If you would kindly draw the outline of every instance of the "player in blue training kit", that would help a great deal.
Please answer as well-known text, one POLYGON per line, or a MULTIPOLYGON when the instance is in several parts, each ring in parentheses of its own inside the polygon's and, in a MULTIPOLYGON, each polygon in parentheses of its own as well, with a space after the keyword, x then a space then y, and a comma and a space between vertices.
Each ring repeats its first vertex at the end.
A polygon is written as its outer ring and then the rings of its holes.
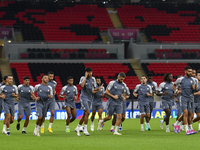
MULTIPOLYGON (((197 117, 193 119, 192 123, 193 122, 194 123, 200 120, 200 70, 197 70, 197 75, 196 76, 198 80, 198 92, 197 90, 194 94, 194 112, 196 113, 197 117)), ((198 131, 200 132, 200 124, 199 127, 198 131)))
POLYGON ((161 124, 163 130, 163 123, 166 122, 166 132, 170 132, 169 125, 169 119, 171 114, 173 102, 174 100, 174 89, 172 88, 173 82, 172 83, 173 78, 172 74, 168 73, 166 73, 163 78, 164 82, 162 82, 159 86, 158 92, 157 95, 160 96, 161 96, 161 101, 163 110, 164 110, 166 115, 164 119, 164 120, 161 121, 161 124))
POLYGON ((117 80, 111 81, 110 82, 107 87, 105 94, 109 96, 109 98, 107 102, 107 115, 104 119, 99 121, 99 125, 98 126, 99 130, 103 130, 102 129, 104 122, 105 122, 111 119, 113 114, 116 113, 117 117, 116 126, 115 130, 114 135, 123 135, 120 133, 118 133, 118 130, 121 123, 122 105, 122 101, 125 101, 125 84, 123 82, 126 76, 125 73, 121 72, 120 72, 118 76, 117 80))
MULTIPOLYGON (((99 90, 94 91, 94 90, 92 91, 94 95, 93 98, 92 105, 92 109, 91 124, 91 131, 94 131, 94 120, 96 112, 97 109, 98 112, 98 117, 99 115, 98 123, 100 119, 101 121, 102 119, 103 105, 102 98, 103 98, 105 93, 105 89, 103 85, 102 83, 101 85, 101 80, 100 78, 96 78, 97 88, 99 90)), ((97 130, 99 130, 98 127, 97 130)))
MULTIPOLYGON (((181 104, 183 112, 183 121, 185 128, 186 132, 186 136, 187 135, 195 134, 197 132, 193 130, 192 126, 192 122, 191 117, 188 117, 188 115, 192 116, 193 106, 194 102, 193 104, 194 92, 192 91, 196 90, 196 86, 197 86, 193 77, 191 77, 192 75, 192 68, 188 66, 189 67, 185 67, 185 76, 177 79, 174 84, 173 87, 174 91, 175 89, 177 94, 178 90, 177 91, 176 86, 180 84, 181 90, 181 104), (189 122, 189 127, 188 125, 189 122)), ((181 117, 173 124, 174 128, 174 132, 177 133, 177 131, 180 132, 180 125, 182 122, 182 117, 181 117)))
POLYGON ((27 127, 29 122, 29 118, 31 114, 31 109, 30 100, 33 98, 35 101, 36 97, 34 94, 34 87, 30 85, 30 78, 27 76, 26 76, 23 78, 24 84, 20 84, 18 87, 19 96, 18 96, 17 100, 19 101, 18 106, 18 112, 17 127, 16 125, 17 130, 20 130, 20 121, 21 121, 23 117, 23 113, 25 113, 26 118, 22 132, 22 134, 26 134, 26 131, 25 131, 27 127))
MULTIPOLYGON (((142 76, 141 79, 141 84, 138 84, 135 89, 133 93, 133 94, 136 98, 138 95, 138 98, 140 110, 141 117, 140 118, 141 127, 141 131, 144 131, 143 122, 144 124, 144 117, 149 118, 150 118, 150 104, 149 106, 150 97, 152 97, 152 89, 150 85, 147 85, 147 80, 146 76, 142 76)), ((147 122, 148 130, 151 130, 149 122, 147 122)), ((149 121, 149 119, 146 120, 149 121)))
POLYGON ((89 134, 87 129, 88 119, 90 112, 91 103, 93 98, 93 96, 92 89, 97 90, 96 87, 96 81, 94 77, 92 77, 92 69, 89 67, 88 66, 85 70, 85 76, 82 76, 79 83, 82 88, 80 97, 81 107, 81 108, 84 112, 82 117, 79 122, 78 126, 74 129, 78 136, 81 136, 80 133, 81 128, 84 121, 84 135, 88 136, 91 134, 89 134))
MULTIPOLYGON (((47 85, 51 86, 53 91, 53 98, 49 99, 48 98, 47 105, 47 112, 49 108, 50 112, 51 112, 50 122, 49 124, 48 131, 49 133, 53 133, 52 129, 52 125, 54 120, 55 108, 55 102, 56 104, 55 97, 56 92, 55 90, 57 83, 57 82, 53 80, 54 78, 54 74, 51 70, 49 73, 48 71, 48 77, 49 81, 48 81, 47 85)), ((44 133, 44 124, 45 118, 43 118, 43 122, 41 128, 41 133, 44 133)))
POLYGON ((33 135, 34 134, 36 136, 40 136, 39 131, 43 122, 43 120, 46 116, 47 112, 47 105, 48 99, 52 99, 53 97, 53 91, 52 87, 47 84, 48 82, 48 77, 47 75, 43 75, 42 78, 42 82, 41 84, 37 84, 35 87, 35 92, 37 92, 36 105, 36 113, 38 117, 34 131, 33 135))
MULTIPOLYGON (((153 77, 154 76, 150 73, 148 73, 147 76, 147 85, 150 85, 152 89, 153 94, 152 97, 151 96, 149 101, 150 109, 150 118, 146 118, 146 122, 150 122, 148 121, 150 121, 152 112, 154 107, 154 93, 156 93, 158 89, 158 86, 156 82, 152 81, 153 77)), ((145 130, 149 130, 148 129, 147 123, 145 123, 145 130)))
MULTIPOLYGON (((7 79, 7 83, 4 85, 0 87, 0 90, 1 98, 3 98, 3 106, 5 117, 5 123, 3 127, 3 131, 5 131, 6 125, 7 127, 7 134, 9 137, 10 133, 10 123, 11 125, 14 121, 15 109, 14 98, 17 98, 18 96, 18 90, 16 85, 12 85, 13 81, 13 78, 10 74, 7 79)), ((5 133, 6 133, 6 132, 2 132, 5 133)))
POLYGON ((73 76, 72 78, 71 76, 67 78, 67 80, 68 84, 62 88, 61 92, 60 93, 60 97, 65 99, 65 101, 64 108, 65 108, 67 113, 66 126, 66 132, 70 132, 69 124, 73 122, 76 118, 76 107, 75 102, 77 99, 78 95, 78 91, 76 86, 74 85, 73 84, 73 76), (62 95, 65 94, 64 96, 62 95), (72 114, 72 119, 71 117, 72 114))

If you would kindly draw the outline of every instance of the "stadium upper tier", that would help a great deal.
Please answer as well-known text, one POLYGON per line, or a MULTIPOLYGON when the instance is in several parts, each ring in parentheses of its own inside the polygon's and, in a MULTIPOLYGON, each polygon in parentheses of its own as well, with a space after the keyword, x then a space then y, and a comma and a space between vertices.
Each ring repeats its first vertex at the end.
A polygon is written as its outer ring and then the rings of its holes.
POLYGON ((0 2, 1 7, 0 12, 0 22, 1 26, 12 26, 16 29, 21 29, 24 41, 38 41, 55 42, 59 42, 70 41, 68 42, 78 41, 83 42, 102 41, 99 31, 107 31, 107 28, 113 28, 113 25, 105 7, 99 7, 96 5, 84 5, 63 3, 62 6, 55 2, 43 2, 33 3, 29 1, 25 1, 5 2, 0 2))
POLYGON ((116 8, 119 16, 122 23, 125 28, 137 28, 140 30, 144 31, 149 42, 157 41, 158 42, 183 42, 181 43, 188 42, 200 42, 200 32, 199 28, 200 16, 199 11, 200 13, 200 5, 197 3, 134 3, 131 5, 122 5, 121 8, 116 8))

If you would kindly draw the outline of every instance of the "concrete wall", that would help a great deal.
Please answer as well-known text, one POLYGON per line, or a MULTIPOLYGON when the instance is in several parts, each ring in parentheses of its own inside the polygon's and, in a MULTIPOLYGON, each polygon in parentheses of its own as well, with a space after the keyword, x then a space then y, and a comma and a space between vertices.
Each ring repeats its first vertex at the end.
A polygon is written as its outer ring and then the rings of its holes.
POLYGON ((150 52, 154 52, 155 49, 200 49, 200 44, 148 44, 150 43, 146 44, 139 44, 133 43, 130 41, 129 47, 128 49, 128 53, 127 51, 128 55, 127 54, 128 58, 135 58, 140 60, 143 59, 147 59, 147 53, 150 52))
POLYGON ((120 59, 124 59, 124 45, 123 43, 117 44, 83 44, 58 44, 38 43, 5 43, 5 57, 8 58, 9 58, 9 54, 11 57, 11 55, 18 56, 19 50, 19 49, 36 48, 52 48, 57 49, 55 48, 62 49, 81 49, 85 49, 83 48, 90 49, 108 49, 106 50, 111 52, 109 53, 116 52, 117 52, 119 60, 120 59))

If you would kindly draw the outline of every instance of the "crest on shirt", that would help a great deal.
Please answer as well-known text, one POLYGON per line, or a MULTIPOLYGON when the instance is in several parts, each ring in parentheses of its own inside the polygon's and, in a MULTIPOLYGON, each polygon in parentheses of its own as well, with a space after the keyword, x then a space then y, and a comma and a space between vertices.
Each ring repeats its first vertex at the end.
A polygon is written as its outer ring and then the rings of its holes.
POLYGON ((117 86, 114 86, 115 89, 117 89, 117 86))
POLYGON ((48 91, 49 93, 49 88, 48 91))
POLYGON ((122 89, 124 89, 124 86, 122 86, 122 89))
POLYGON ((30 89, 29 92, 30 94, 30 89))
POLYGON ((7 92, 7 90, 4 91, 7 92))
POLYGON ((39 91, 42 92, 42 90, 39 91))
POLYGON ((15 89, 12 90, 15 91, 15 89))
POLYGON ((168 89, 168 87, 165 88, 168 89))
POLYGON ((149 88, 146 89, 149 90, 149 88))
POLYGON ((75 88, 73 91, 75 92, 75 88))
POLYGON ((71 91, 68 90, 67 92, 69 93, 71 91))
POLYGON ((23 90, 20 91, 23 92, 23 90))
POLYGON ((191 82, 192 84, 192 79, 191 82))

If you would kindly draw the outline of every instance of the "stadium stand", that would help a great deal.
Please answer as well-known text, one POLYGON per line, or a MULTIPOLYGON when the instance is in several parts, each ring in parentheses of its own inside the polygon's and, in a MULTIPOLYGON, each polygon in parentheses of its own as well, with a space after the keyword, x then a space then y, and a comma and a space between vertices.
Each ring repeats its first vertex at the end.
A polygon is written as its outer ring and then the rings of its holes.
POLYGON ((199 56, 199 52, 200 50, 198 49, 155 49, 155 53, 149 53, 148 56, 149 59, 198 59, 200 55, 199 56))
MULTIPOLYGON (((140 83, 140 82, 137 76, 130 63, 10 63, 11 68, 16 85, 23 83, 23 76, 27 76, 31 77, 30 82, 31 80, 31 85, 35 86, 37 84, 41 83, 41 76, 51 70, 55 73, 55 80, 56 80, 58 84, 56 90, 57 94, 58 94, 59 94, 63 86, 66 85, 66 79, 69 75, 74 77, 74 83, 77 87, 80 95, 80 93, 81 88, 79 84, 80 77, 85 74, 83 74, 85 69, 85 67, 91 67, 93 70, 93 75, 96 77, 100 77, 105 86, 107 86, 110 81, 117 78, 118 73, 121 72, 125 72, 127 76, 125 80, 125 82, 130 89, 131 90, 135 88, 136 84, 140 83)), ((57 96, 56 94, 56 99, 61 99, 57 96)))
POLYGON ((107 12, 105 8, 101 6, 95 5, 81 5, 69 3, 64 3, 61 5, 55 2, 51 1, 33 3, 30 1, 12 1, 10 2, 1 3, 0 16, 0 22, 1 26, 12 26, 16 29, 21 29, 24 41, 35 41, 58 42, 64 42, 68 41, 72 43, 73 42, 83 42, 102 41, 99 31, 107 31, 108 26, 112 29, 113 25, 107 12))
POLYGON ((198 13, 200 9, 199 3, 134 3, 131 5, 122 5, 121 8, 116 8, 119 16, 122 23, 125 28, 138 28, 139 30, 144 32, 149 42, 164 42, 168 43, 173 42, 186 43, 188 42, 193 43, 197 43, 200 41, 199 30, 199 23, 200 17, 198 13))
POLYGON ((27 53, 20 53, 20 59, 28 59, 26 58, 33 59, 38 59, 36 58, 43 59, 68 59, 66 58, 73 59, 116 59, 118 58, 116 54, 115 53, 111 53, 109 54, 106 49, 52 49, 46 48, 48 49, 32 48, 33 49, 29 48, 27 50, 27 53))

